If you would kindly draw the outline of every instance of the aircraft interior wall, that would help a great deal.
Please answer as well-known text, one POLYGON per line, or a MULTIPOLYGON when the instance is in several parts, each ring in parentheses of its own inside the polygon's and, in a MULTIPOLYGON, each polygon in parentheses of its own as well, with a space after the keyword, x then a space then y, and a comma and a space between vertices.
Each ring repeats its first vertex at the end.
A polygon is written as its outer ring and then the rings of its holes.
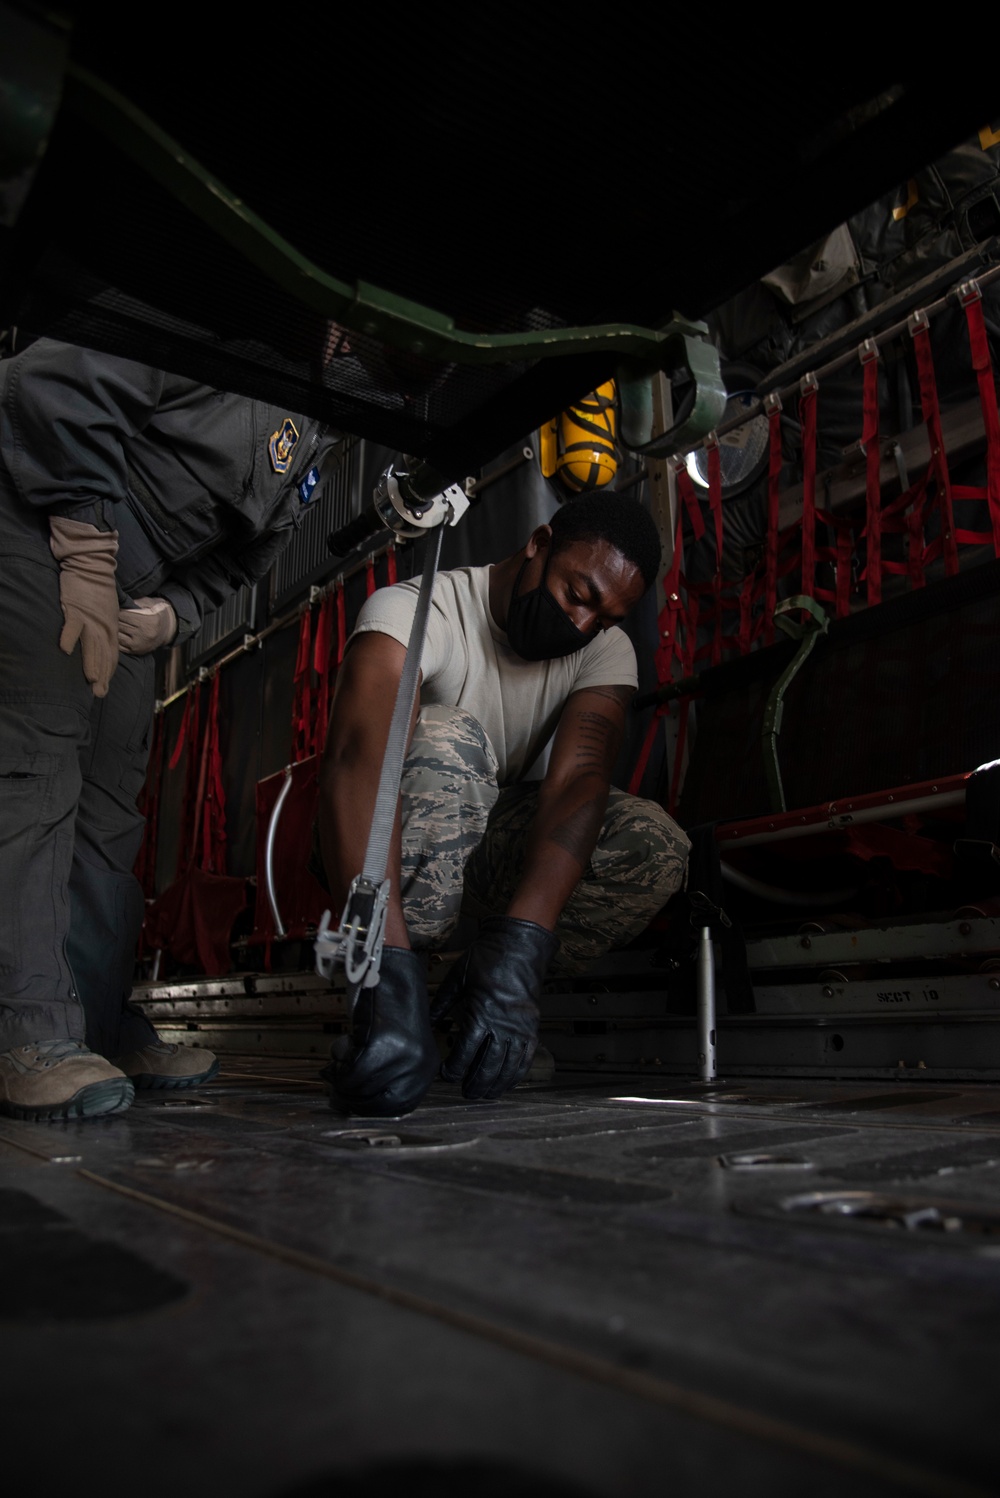
MULTIPOLYGON (((221 1063, 203 1087, 148 1076, 125 1111, 100 1117, 0 1118, 0 1469, 12 1490, 45 1498, 127 1484, 144 1498, 756 1498, 990 1498, 1000 1490, 994 1391, 1000 1298, 1000 425, 1000 109, 987 20, 963 25, 899 64, 899 18, 836 20, 817 54, 804 18, 652 15, 627 5, 597 19, 524 7, 460 17, 385 9, 273 15, 182 16, 0 0, 0 360, 40 337, 135 360, 327 422, 341 437, 286 552, 158 661, 138 877, 146 907, 129 1002, 181 1056, 221 1063), (640 676, 612 782, 670 812, 691 842, 684 883, 638 934, 577 970, 549 969, 540 990, 539 1047, 523 1082, 478 1101, 439 1073, 409 1112, 345 1113, 332 1084, 365 1003, 341 966, 318 970, 318 929, 330 902, 314 840, 318 768, 344 641, 371 589, 419 576, 429 541, 405 532, 435 503, 443 569, 502 561, 582 486, 635 495, 655 518, 664 547, 661 574, 626 621, 640 676), (611 387, 615 434, 564 479, 551 459, 586 402, 611 387), (403 509, 375 511, 392 471, 403 509)), ((458 942, 427 957, 427 995, 436 1004, 466 956, 458 942)), ((434 1009, 433 1043, 447 1063, 458 1022, 434 1009)))

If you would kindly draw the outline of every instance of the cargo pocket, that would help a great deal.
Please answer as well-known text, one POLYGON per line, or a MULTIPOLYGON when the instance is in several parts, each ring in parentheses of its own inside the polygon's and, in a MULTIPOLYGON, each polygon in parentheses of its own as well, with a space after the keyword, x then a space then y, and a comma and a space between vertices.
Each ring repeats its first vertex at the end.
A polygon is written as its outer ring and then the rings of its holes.
POLYGON ((36 755, 19 758, 0 758, 0 911, 0 976, 8 977, 20 971, 23 962, 25 924, 37 920, 38 912, 51 908, 55 838, 44 826, 50 808, 58 760, 51 756, 36 755))
POLYGON ((133 803, 144 785, 153 718, 155 661, 152 655, 120 658, 111 693, 101 704, 86 777, 100 787, 117 788, 129 803, 133 803))

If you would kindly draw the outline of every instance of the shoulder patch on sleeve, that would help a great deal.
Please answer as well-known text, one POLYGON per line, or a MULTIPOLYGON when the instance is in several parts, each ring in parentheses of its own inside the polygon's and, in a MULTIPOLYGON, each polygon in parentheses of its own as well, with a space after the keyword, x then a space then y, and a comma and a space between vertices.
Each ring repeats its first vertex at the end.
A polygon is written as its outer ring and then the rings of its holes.
POLYGON ((272 469, 279 474, 285 473, 288 469, 294 449, 299 440, 299 433, 291 417, 285 417, 280 428, 271 435, 268 448, 272 469))

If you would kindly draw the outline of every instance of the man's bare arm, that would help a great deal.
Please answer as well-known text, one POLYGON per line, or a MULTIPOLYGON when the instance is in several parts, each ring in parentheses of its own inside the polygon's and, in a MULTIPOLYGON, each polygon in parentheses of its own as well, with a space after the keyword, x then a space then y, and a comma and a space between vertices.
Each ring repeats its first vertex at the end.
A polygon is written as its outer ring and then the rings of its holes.
MULTIPOLYGON (((388 635, 372 632, 359 635, 351 644, 338 673, 330 722, 319 774, 319 825, 323 860, 331 892, 333 919, 339 919, 353 878, 361 872, 371 826, 384 754, 406 649, 388 635)), ((391 884, 385 939, 391 946, 410 947, 400 897, 400 820, 398 802, 387 869, 391 884)), ((418 707, 416 703, 410 727, 411 737, 418 707)))
POLYGON ((553 930, 564 906, 587 867, 601 831, 614 766, 623 740, 626 709, 635 692, 630 686, 605 686, 578 691, 567 700, 557 729, 521 876, 506 914, 553 930))

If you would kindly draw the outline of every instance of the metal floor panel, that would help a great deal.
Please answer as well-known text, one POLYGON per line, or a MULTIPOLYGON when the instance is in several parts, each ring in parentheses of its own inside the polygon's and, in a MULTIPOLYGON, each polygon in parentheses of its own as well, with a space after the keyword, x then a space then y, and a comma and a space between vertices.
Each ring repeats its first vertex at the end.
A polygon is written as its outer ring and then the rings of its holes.
POLYGON ((84 1123, 0 1125, 0 1200, 20 1204, 0 1238, 16 1267, 36 1235, 30 1300, 4 1324, 3 1404, 34 1492, 96 1483, 113 1457, 150 1498, 176 1493, 301 1498, 329 1491, 520 1492, 566 1498, 657 1492, 795 1494, 995 1493, 999 1451, 992 1411, 1000 1305, 1000 1088, 929 1082, 614 1082, 591 1076, 520 1089, 498 1103, 470 1105, 443 1083, 406 1119, 370 1122, 333 1114, 313 1062, 287 1058, 227 1058, 219 1080, 198 1093, 143 1093, 124 1116, 84 1123), (89 1278, 128 1257, 134 1300, 95 1299, 89 1278), (49 1261, 62 1276, 50 1315, 39 1293, 49 1261), (90 1245, 74 1270, 73 1244, 90 1245))

